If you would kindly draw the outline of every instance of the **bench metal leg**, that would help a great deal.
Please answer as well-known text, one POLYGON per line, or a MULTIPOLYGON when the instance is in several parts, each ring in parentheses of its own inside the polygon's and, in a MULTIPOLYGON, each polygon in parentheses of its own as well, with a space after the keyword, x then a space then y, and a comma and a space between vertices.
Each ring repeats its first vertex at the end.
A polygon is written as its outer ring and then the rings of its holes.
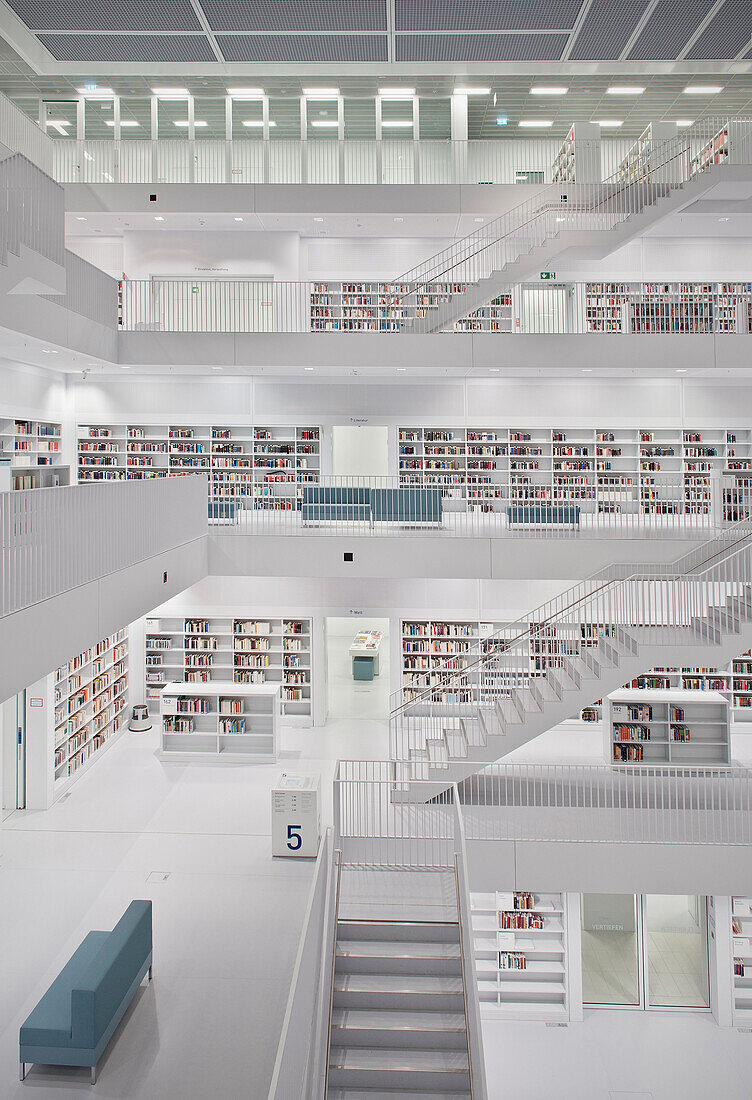
POLYGON ((149 966, 148 975, 148 979, 151 983, 151 981, 153 977, 153 964, 149 966))
POLYGON ((94 1085, 96 1083, 97 1075, 97 1070, 96 1066, 91 1066, 91 1085, 94 1085))
POLYGON ((19 1071, 19 1081, 23 1082, 25 1080, 26 1072, 26 1063, 21 1061, 19 1071))

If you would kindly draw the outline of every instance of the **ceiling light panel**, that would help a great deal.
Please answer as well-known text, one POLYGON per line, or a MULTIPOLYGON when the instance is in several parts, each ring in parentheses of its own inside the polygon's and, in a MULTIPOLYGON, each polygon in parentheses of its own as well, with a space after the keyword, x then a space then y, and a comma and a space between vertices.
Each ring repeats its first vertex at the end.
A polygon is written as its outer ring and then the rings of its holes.
POLYGON ((568 87, 564 86, 548 85, 537 85, 530 88, 530 94, 534 96, 562 96, 566 95, 568 91, 568 87))
POLYGON ((312 3, 308 0, 254 0, 253 4, 245 0, 200 0, 211 29, 218 32, 306 32, 319 33, 371 31, 386 31, 386 7, 382 0, 349 0, 345 3, 312 3))
POLYGON ((660 0, 649 18, 628 56, 630 60, 673 60, 681 53, 703 19, 716 1, 714 0, 666 0, 660 0))
POLYGON ((749 0, 726 0, 711 22, 688 53, 687 60, 720 60, 733 58, 745 47, 752 37, 752 5, 749 0))
POLYGON ((563 30, 572 28, 580 11, 581 0, 548 0, 544 3, 533 0, 475 0, 471 4, 452 0, 395 0, 395 26, 397 31, 480 31, 563 30))
POLYGON ((647 0, 593 0, 572 48, 569 60, 574 61, 582 60, 593 61, 618 59, 647 7, 647 0))
POLYGON ((56 60, 92 63, 125 63, 216 62, 216 58, 206 38, 201 35, 163 35, 145 34, 139 35, 81 34, 38 34, 39 41, 56 60))
POLYGON ((88 3, 83 0, 9 0, 10 5, 28 27, 34 30, 63 31, 89 31, 176 32, 201 31, 201 25, 189 0, 170 0, 169 5, 160 0, 98 0, 94 3, 88 3))

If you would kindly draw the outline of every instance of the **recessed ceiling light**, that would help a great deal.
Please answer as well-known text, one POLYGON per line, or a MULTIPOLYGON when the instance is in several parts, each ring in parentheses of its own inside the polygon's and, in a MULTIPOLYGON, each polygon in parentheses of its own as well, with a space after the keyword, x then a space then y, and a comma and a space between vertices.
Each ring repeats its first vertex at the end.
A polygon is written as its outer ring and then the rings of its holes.
POLYGON ((228 88, 227 92, 229 96, 237 98, 255 98, 264 96, 264 88, 249 87, 247 88, 228 88))
MULTIPOLYGON (((139 127, 140 123, 135 120, 125 119, 121 119, 120 124, 121 128, 132 128, 139 127)), ((114 120, 105 120, 105 125, 111 128, 115 126, 114 120)))
POLYGON ((113 89, 108 87, 96 88, 98 87, 88 88, 84 87, 76 89, 77 93, 84 96, 86 98, 94 98, 114 95, 113 89))
POLYGON ((323 223, 325 218, 316 216, 312 219, 317 223, 323 223))
POLYGON ((159 222, 163 222, 165 220, 163 216, 157 215, 158 216, 154 216, 154 220, 159 222))
POLYGON ((340 95, 339 88, 329 87, 324 87, 320 88, 303 88, 303 94, 305 97, 322 99, 327 98, 336 98, 340 95))
POLYGON ((592 373, 594 369, 590 368, 582 368, 582 372, 585 373, 592 373))
POLYGON ((461 95, 490 95, 491 88, 478 86, 457 86, 454 90, 454 94, 461 95))
POLYGON ((397 372, 406 372, 407 368, 402 367, 402 368, 397 367, 397 372))
POLYGON ((620 128, 623 124, 623 120, 600 120, 596 123, 602 128, 620 128))
POLYGON ((394 120, 382 120, 382 127, 387 128, 408 128, 413 126, 413 120, 394 120))
POLYGON ((563 217, 557 217, 556 220, 557 223, 561 223, 565 222, 566 219, 563 217))
POLYGON ((118 365, 122 368, 120 369, 131 369, 131 365, 129 364, 120 364, 118 365))
MULTIPOLYGON (((262 128, 264 124, 262 120, 256 119, 254 120, 243 120, 242 125, 248 128, 262 128)), ((273 120, 269 120, 268 125, 271 128, 276 127, 277 123, 273 120)))
POLYGON ((688 85, 683 90, 683 94, 696 95, 714 95, 718 94, 724 90, 723 86, 711 85, 698 85, 688 85))
MULTIPOLYGON (((185 119, 178 120, 174 120, 174 125, 177 127, 187 127, 190 125, 189 120, 185 119)), ((193 125, 197 128, 201 127, 205 127, 209 124, 204 120, 195 120, 193 125)))
POLYGON ((387 87, 378 89, 378 94, 383 97, 388 97, 392 96, 401 97, 413 97, 415 94, 415 88, 405 87, 387 87))
POLYGON ((339 124, 338 120, 319 119, 310 121, 311 126, 315 128, 337 128, 339 124))
POLYGON ((676 373, 685 373, 687 372, 687 368, 677 368, 676 371, 676 373))
POLYGON ((676 120, 676 126, 682 128, 691 126, 694 124, 694 120, 676 120))
POLYGON ((500 368, 489 368, 489 371, 492 373, 498 373, 500 372, 500 368))
POLYGON ((477 223, 482 223, 484 220, 484 218, 480 217, 475 217, 474 220, 477 223))
POLYGON ((185 97, 189 95, 188 88, 177 87, 175 88, 151 88, 152 94, 160 98, 181 97, 185 97))
POLYGON ((727 222, 731 219, 728 217, 721 217, 717 220, 720 222, 727 222))
POLYGON ((529 94, 540 96, 562 96, 568 93, 568 86, 557 86, 553 85, 549 86, 543 85, 531 87, 529 94))
POLYGON ((243 218, 239 216, 238 216, 233 219, 237 222, 243 222, 243 218))
POLYGON ((643 94, 645 90, 644 86, 634 85, 612 85, 606 89, 606 94, 612 95, 629 96, 638 96, 643 94))
POLYGON ((307 366, 308 367, 304 367, 304 371, 308 372, 312 372, 314 369, 313 367, 307 366))
POLYGON ((396 223, 402 223, 404 222, 404 218, 400 217, 396 217, 392 220, 396 223))
POLYGON ((521 128, 550 128, 553 124, 553 120, 530 119, 519 121, 518 126, 521 128))
POLYGON ((84 222, 87 221, 87 218, 83 216, 76 216, 76 220, 84 222))
POLYGON ((496 123, 499 126, 507 126, 509 121, 507 116, 497 116, 496 123))
POLYGON ((222 367, 220 366, 212 366, 212 370, 217 372, 222 370, 222 367))

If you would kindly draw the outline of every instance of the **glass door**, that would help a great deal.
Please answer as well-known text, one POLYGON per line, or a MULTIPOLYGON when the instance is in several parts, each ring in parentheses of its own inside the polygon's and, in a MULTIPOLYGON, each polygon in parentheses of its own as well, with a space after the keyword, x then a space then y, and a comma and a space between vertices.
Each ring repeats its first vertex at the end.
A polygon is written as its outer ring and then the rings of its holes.
POLYGON ((707 898, 693 895, 649 895, 587 894, 582 896, 581 912, 583 1003, 593 1006, 656 1009, 692 1008, 706 1009, 710 1008, 707 923, 707 898))

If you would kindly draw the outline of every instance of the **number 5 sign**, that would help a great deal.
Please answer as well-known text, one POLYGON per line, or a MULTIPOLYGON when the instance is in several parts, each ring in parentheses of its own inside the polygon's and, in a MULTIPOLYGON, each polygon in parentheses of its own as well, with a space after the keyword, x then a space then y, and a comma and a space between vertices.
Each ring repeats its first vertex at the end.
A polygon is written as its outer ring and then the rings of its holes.
POLYGON ((312 858, 317 857, 320 835, 320 775, 282 773, 271 793, 272 803, 272 856, 312 858))

